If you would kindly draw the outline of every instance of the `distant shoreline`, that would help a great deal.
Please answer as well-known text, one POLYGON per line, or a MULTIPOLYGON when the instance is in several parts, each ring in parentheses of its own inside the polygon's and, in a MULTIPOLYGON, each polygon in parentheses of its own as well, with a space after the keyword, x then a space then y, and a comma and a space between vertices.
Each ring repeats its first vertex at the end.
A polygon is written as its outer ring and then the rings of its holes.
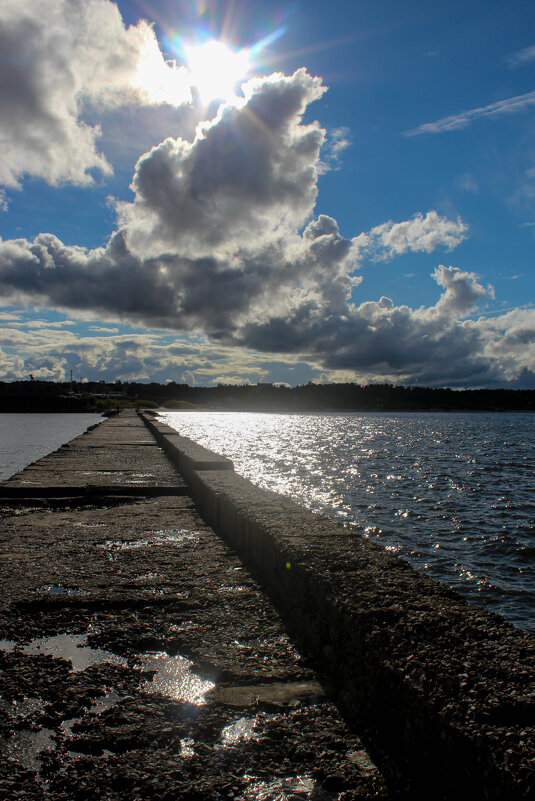
POLYGON ((56 412, 61 413, 82 412, 111 413, 121 408, 141 408, 161 411, 223 411, 276 413, 339 412, 535 412, 535 389, 461 389, 399 386, 388 384, 309 384, 293 387, 280 384, 260 383, 256 385, 220 385, 213 387, 192 386, 170 382, 166 384, 127 382, 58 382, 32 381, 0 382, 0 413, 20 412, 41 413, 56 412))
MULTIPOLYGON (((124 406, 119 408, 138 408, 150 414, 194 412, 199 414, 210 413, 246 413, 300 415, 307 414, 352 414, 357 413, 406 414, 421 414, 434 413, 455 414, 476 413, 497 414, 524 414, 534 413, 535 409, 529 408, 512 409, 508 408, 443 408, 439 407, 411 408, 335 408, 273 408, 275 409, 249 407, 237 408, 230 406, 207 406, 184 409, 177 409, 165 407, 147 408, 141 403, 139 406, 124 406)), ((70 408, 59 406, 55 408, 32 408, 28 409, 14 408, 4 408, 0 403, 0 414, 82 414, 91 413, 109 416, 117 413, 115 409, 104 411, 94 407, 70 408)))

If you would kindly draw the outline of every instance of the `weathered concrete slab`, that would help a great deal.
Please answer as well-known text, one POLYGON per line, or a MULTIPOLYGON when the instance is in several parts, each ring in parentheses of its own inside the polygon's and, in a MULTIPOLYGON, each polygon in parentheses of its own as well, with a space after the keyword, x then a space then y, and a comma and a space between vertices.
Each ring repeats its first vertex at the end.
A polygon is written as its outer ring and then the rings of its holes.
POLYGON ((227 545, 202 521, 189 499, 167 497, 128 503, 71 507, 5 506, 0 521, 0 683, 2 715, 0 726, 0 797, 30 800, 105 799, 109 801, 257 798, 374 799, 387 797, 383 781, 358 736, 348 728, 289 639, 269 601, 227 545))
POLYGON ((155 443, 153 437, 151 444, 145 444, 149 432, 135 413, 123 412, 124 421, 121 416, 105 421, 96 428, 77 438, 50 455, 29 466, 5 482, 0 489, 0 497, 7 497, 10 493, 20 495, 26 490, 34 496, 40 489, 51 495, 53 488, 74 491, 78 488, 93 489, 101 493, 109 491, 130 488, 134 490, 162 488, 168 491, 185 490, 185 483, 177 469, 155 443))

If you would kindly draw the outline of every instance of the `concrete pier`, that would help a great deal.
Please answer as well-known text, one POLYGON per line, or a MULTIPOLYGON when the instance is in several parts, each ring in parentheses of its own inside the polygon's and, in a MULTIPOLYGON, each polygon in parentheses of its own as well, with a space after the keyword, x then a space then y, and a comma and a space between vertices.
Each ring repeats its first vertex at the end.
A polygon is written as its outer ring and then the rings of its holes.
POLYGON ((276 493, 264 491, 220 464, 221 456, 212 453, 215 469, 210 469, 210 453, 147 415, 144 422, 181 469, 202 516, 240 556, 270 596, 296 642, 329 681, 340 710, 363 736, 375 760, 386 773, 389 787, 412 798, 522 799, 531 797, 535 791, 535 637, 517 630, 498 616, 468 604, 455 593, 412 569, 407 563, 355 533, 301 507, 276 493), (189 455, 183 464, 174 457, 176 450, 189 455))
POLYGON ((373 798, 448 799, 525 799, 534 790, 535 696, 534 688, 535 638, 518 631, 498 617, 472 606, 378 547, 281 496, 260 489, 233 472, 232 462, 183 437, 150 416, 123 412, 2 484, 0 493, 3 510, 0 561, 3 595, 0 604, 0 682, 3 762, 0 791, 6 798, 85 799, 300 799, 352 801, 373 798))
POLYGON ((353 800, 392 797, 382 773, 373 763, 358 733, 344 721, 310 663, 294 646, 273 606, 232 549, 202 520, 178 471, 137 415, 123 411, 1 485, 0 581, 0 799, 141 801, 187 799, 265 799, 300 798, 353 800))

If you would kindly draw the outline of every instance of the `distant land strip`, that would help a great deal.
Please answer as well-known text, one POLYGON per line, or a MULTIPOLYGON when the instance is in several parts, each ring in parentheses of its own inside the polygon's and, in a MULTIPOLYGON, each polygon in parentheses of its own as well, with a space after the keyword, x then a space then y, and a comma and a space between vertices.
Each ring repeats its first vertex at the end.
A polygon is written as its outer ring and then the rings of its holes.
POLYGON ((310 383, 301 386, 291 387, 281 384, 259 383, 255 385, 219 385, 212 387, 192 386, 170 382, 165 384, 129 382, 54 382, 29 380, 12 382, 0 382, 0 412, 105 412, 127 407, 160 408, 167 410, 218 410, 274 412, 357 411, 464 411, 497 412, 504 411, 527 412, 535 411, 535 389, 462 389, 396 386, 391 384, 377 384, 361 385, 353 383, 321 384, 310 383))

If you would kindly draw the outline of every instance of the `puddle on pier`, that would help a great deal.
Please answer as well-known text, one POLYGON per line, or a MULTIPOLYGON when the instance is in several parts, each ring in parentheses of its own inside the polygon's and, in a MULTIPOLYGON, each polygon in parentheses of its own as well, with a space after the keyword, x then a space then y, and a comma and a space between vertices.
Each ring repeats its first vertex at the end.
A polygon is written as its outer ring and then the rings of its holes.
POLYGON ((266 781, 254 776, 244 776, 248 783, 241 796, 242 801, 291 801, 295 799, 302 801, 306 798, 312 801, 331 801, 339 795, 322 790, 311 777, 299 775, 294 777, 277 778, 270 781, 266 781))
POLYGON ((180 750, 179 755, 183 758, 190 758, 195 756, 194 744, 194 740, 190 738, 180 740, 180 750))
POLYGON ((237 585, 223 585, 219 588, 218 592, 223 593, 231 593, 229 594, 237 593, 245 592, 247 588, 245 586, 237 585))
MULTIPOLYGON (((197 676, 192 670, 193 662, 179 655, 171 656, 164 652, 141 654, 135 667, 153 673, 152 679, 145 682, 142 688, 145 692, 162 694, 174 700, 199 706, 206 703, 206 694, 215 687, 214 683, 197 676)), ((55 658, 70 660, 73 671, 82 671, 93 665, 105 663, 128 666, 128 660, 109 651, 93 648, 87 645, 87 634, 61 634, 51 637, 35 639, 30 644, 22 645, 10 640, 0 640, 0 650, 7 652, 16 652, 27 655, 49 655, 55 658)), ((5 711, 25 722, 28 728, 17 730, 4 744, 0 744, 0 753, 17 761, 28 768, 40 772, 40 755, 43 750, 56 747, 53 730, 45 728, 32 731, 32 716, 44 707, 43 699, 27 698, 10 705, 6 701, 3 705, 5 711)), ((121 702, 122 696, 111 690, 95 700, 87 710, 88 714, 99 715, 121 702)), ((73 737, 73 727, 82 718, 71 718, 62 720, 59 729, 65 738, 73 737)), ((180 755, 187 758, 194 755, 193 740, 182 740, 180 755)), ((227 734, 229 740, 239 735, 233 730, 227 734)))
MULTIPOLYGON (((148 653, 140 656, 136 667, 154 673, 153 678, 145 682, 144 691, 160 693, 173 699, 197 705, 206 703, 205 695, 216 686, 213 682, 201 678, 191 670, 193 662, 180 655, 172 656, 163 651, 148 653)), ((0 640, 0 650, 7 652, 16 651, 28 655, 50 655, 56 658, 62 658, 70 661, 74 671, 82 671, 95 664, 109 663, 128 667, 128 660, 109 651, 93 648, 87 644, 87 634, 61 634, 52 637, 35 639, 29 645, 21 645, 9 640, 0 640)))
MULTIPOLYGON (((243 717, 223 728, 221 735, 222 746, 226 747, 234 745, 240 742, 261 739, 261 733, 258 726, 259 720, 258 716, 249 718, 243 717)), ((267 720, 268 716, 264 715, 262 717, 264 722, 267 720)))
MULTIPOLYGON (((109 691, 102 696, 96 699, 88 709, 89 714, 99 715, 103 712, 113 707, 120 701, 122 696, 112 691, 109 691)), ((61 721, 60 728, 68 738, 69 737, 73 736, 73 727, 81 718, 72 718, 61 721)))
POLYGON ((5 744, 2 750, 7 758, 15 759, 25 767, 31 770, 40 771, 40 753, 49 748, 55 748, 55 744, 53 738, 53 732, 49 729, 43 728, 38 731, 24 730, 17 730, 5 744))
POLYGON ((42 587, 38 588, 37 592, 45 594, 54 595, 65 595, 69 597, 74 597, 81 596, 89 594, 88 591, 79 589, 77 588, 65 587, 61 585, 45 585, 42 587))
POLYGON ((108 540, 104 543, 97 546, 110 551, 130 550, 165 545, 180 545, 193 542, 199 540, 199 532, 187 529, 162 529, 152 533, 149 537, 130 541, 117 540, 117 541, 108 540))
POLYGON ((74 671, 82 671, 94 664, 109 663, 126 666, 127 660, 109 651, 93 648, 87 645, 87 635, 60 634, 52 637, 35 639, 28 645, 17 647, 20 652, 29 655, 50 655, 56 658, 61 658, 69 660, 74 671))
POLYGON ((193 662, 179 655, 171 656, 164 652, 148 653, 141 657, 140 665, 144 670, 155 671, 153 679, 145 683, 144 690, 150 692, 157 692, 176 700, 196 705, 202 705, 206 703, 206 694, 216 686, 213 682, 203 679, 191 670, 193 662))
POLYGON ((73 525, 77 527, 88 528, 99 528, 104 527, 107 525, 104 523, 98 523, 78 522, 74 522, 73 525))

